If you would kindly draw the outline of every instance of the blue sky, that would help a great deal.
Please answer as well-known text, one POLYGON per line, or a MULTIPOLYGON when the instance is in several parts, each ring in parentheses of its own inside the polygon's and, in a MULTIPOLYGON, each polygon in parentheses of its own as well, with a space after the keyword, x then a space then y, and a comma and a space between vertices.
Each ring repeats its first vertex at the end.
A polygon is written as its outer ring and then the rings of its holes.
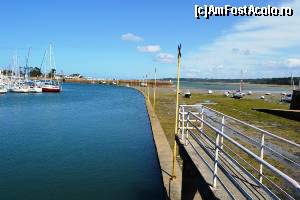
POLYGON ((287 0, 283 1, 271 0, 227 0, 205 0, 191 1, 187 0, 141 1, 136 0, 126 1, 117 0, 105 1, 88 0, 82 1, 66 1, 1 0, 0 15, 0 66, 8 66, 11 62, 13 54, 17 51, 21 64, 25 64, 25 58, 28 48, 32 47, 31 66, 40 66, 44 51, 50 42, 54 44, 54 52, 57 70, 67 74, 78 72, 88 76, 103 78, 141 78, 146 74, 152 77, 156 66, 159 77, 176 77, 176 54, 178 42, 182 42, 182 76, 186 77, 215 78, 236 78, 241 76, 241 69, 245 77, 257 77, 288 76, 292 73, 296 76, 300 76, 300 18, 299 14, 300 6, 300 0, 287 0), (249 5, 264 6, 269 4, 273 6, 290 5, 294 10, 294 17, 213 17, 209 20, 195 20, 194 15, 194 4, 202 5, 206 4, 220 6, 228 4, 234 6, 249 5))

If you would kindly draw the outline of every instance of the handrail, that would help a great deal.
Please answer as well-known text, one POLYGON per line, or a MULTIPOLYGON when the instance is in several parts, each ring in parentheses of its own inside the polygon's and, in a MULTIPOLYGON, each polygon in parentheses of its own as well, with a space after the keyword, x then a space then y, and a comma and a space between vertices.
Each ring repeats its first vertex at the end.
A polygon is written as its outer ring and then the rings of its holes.
MULTIPOLYGON (((259 141, 257 141, 253 139, 246 135, 245 135, 231 127, 229 125, 223 124, 215 119, 214 119, 211 117, 207 115, 205 116, 214 122, 227 128, 233 132, 245 138, 250 141, 255 145, 260 145, 259 141)), ((299 167, 300 167, 300 164, 297 162, 291 159, 280 153, 273 150, 273 149, 266 145, 264 145, 264 148, 269 151, 277 155, 278 156, 279 156, 299 167)))
POLYGON ((291 141, 279 136, 262 129, 250 124, 240 120, 232 117, 220 112, 208 107, 204 106, 204 104, 201 104, 197 105, 182 105, 180 106, 187 107, 193 107, 197 106, 198 107, 202 107, 204 108, 212 111, 228 118, 245 125, 257 130, 263 133, 264 133, 269 136, 283 141, 287 143, 300 148, 300 144, 294 143, 296 142, 291 141))
POLYGON ((296 188, 299 193, 300 191, 300 187, 299 183, 281 171, 269 163, 259 157, 251 151, 246 148, 239 143, 234 140, 230 137, 225 134, 221 131, 210 124, 204 120, 197 116, 191 112, 188 113, 190 114, 194 117, 219 134, 225 138, 233 144, 239 148, 252 157, 261 164, 262 164, 268 168, 272 171, 280 176, 286 181, 288 182, 296 188))

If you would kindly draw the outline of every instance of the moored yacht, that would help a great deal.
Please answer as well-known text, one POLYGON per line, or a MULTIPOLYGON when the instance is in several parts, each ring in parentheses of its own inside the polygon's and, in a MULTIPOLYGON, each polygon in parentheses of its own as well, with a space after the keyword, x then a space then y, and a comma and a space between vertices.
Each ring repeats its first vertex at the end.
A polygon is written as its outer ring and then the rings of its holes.
POLYGON ((56 69, 55 65, 52 64, 52 46, 50 43, 49 48, 49 66, 52 71, 53 69, 53 74, 49 75, 49 78, 51 78, 51 80, 47 80, 46 69, 45 67, 45 80, 43 84, 42 85, 42 92, 49 92, 56 93, 61 92, 62 89, 59 83, 59 82, 52 80, 55 79, 55 75, 56 69))
POLYGON ((52 81, 48 81, 44 82, 43 86, 42 87, 42 92, 51 92, 56 93, 61 92, 61 88, 62 89, 59 83, 55 81, 51 80, 52 81))
POLYGON ((42 87, 36 86, 38 85, 34 85, 29 87, 29 92, 36 93, 41 93, 42 91, 42 87))
POLYGON ((11 92, 20 93, 28 93, 29 91, 29 87, 27 85, 21 84, 17 84, 15 85, 11 88, 11 92))
POLYGON ((39 84, 35 81, 31 82, 29 82, 29 92, 34 93, 41 93, 42 91, 42 87, 39 85, 41 84, 39 84))
POLYGON ((2 94, 7 93, 7 89, 6 89, 5 85, 1 84, 3 85, 0 85, 0 94, 2 94))

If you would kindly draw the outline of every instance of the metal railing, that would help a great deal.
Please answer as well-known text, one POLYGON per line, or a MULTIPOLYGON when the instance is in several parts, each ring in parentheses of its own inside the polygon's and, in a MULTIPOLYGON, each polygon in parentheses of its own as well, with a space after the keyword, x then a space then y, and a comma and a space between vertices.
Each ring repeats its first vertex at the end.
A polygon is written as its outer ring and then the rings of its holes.
POLYGON ((178 121, 179 121, 178 132, 179 136, 185 145, 192 145, 194 149, 201 148, 204 150, 213 162, 212 166, 199 154, 198 154, 208 167, 212 173, 212 185, 215 189, 218 183, 223 187, 228 194, 230 198, 235 199, 226 185, 217 174, 220 169, 238 190, 248 199, 254 199, 253 195, 260 199, 249 185, 259 188, 264 194, 273 199, 296 199, 300 197, 300 184, 293 178, 285 173, 289 170, 278 169, 278 164, 275 166, 271 160, 275 160, 281 164, 281 169, 283 165, 292 166, 295 171, 300 173, 299 157, 294 158, 289 151, 280 149, 282 143, 286 143, 288 147, 300 152, 300 145, 296 143, 250 124, 224 114, 208 107, 203 104, 198 105, 183 105, 179 106, 179 112, 178 121), (244 180, 241 185, 240 179, 244 180))

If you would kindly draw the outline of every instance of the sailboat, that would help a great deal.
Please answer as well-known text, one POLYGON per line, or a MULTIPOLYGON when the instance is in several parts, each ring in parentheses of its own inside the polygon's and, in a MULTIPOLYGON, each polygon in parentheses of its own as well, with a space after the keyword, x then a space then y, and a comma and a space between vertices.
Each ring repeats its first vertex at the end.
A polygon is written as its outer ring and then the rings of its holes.
POLYGON ((7 92, 7 90, 4 84, 1 84, 0 87, 0 94, 8 93, 7 92))
MULTIPOLYGON (((240 83, 240 87, 238 91, 237 89, 237 91, 233 93, 233 98, 238 99, 244 98, 242 97, 245 95, 242 91, 243 87, 243 80, 241 79, 240 83)), ((243 74, 243 70, 241 70, 241 77, 243 74)))
MULTIPOLYGON (((59 83, 60 82, 58 82, 52 79, 55 78, 55 71, 57 70, 54 70, 54 72, 51 78, 51 80, 47 81, 46 78, 46 68, 45 70, 45 81, 42 87, 42 92, 51 92, 56 93, 61 92, 61 87, 59 83)), ((52 46, 50 43, 49 48, 49 66, 51 70, 52 68, 52 46)))
POLYGON ((35 81, 31 82, 29 82, 29 92, 34 93, 41 93, 42 91, 42 87, 39 85, 41 84, 39 84, 35 81))
POLYGON ((29 61, 30 57, 31 48, 29 48, 28 53, 26 60, 26 64, 24 68, 25 79, 25 83, 29 86, 28 87, 29 92, 34 93, 40 93, 42 92, 42 88, 38 85, 36 81, 34 81, 28 80, 29 75, 30 71, 29 61))
POLYGON ((296 89, 295 84, 293 78, 293 74, 291 74, 291 79, 290 83, 291 89, 292 92, 291 93, 285 94, 282 95, 281 100, 281 101, 289 103, 291 103, 292 99, 292 93, 295 89, 296 89))
MULTIPOLYGON (((10 89, 11 92, 20 93, 28 93, 29 91, 29 89, 28 84, 27 84, 22 80, 21 79, 21 68, 20 66, 18 75, 18 79, 17 81, 13 83, 12 87, 10 89)), ((17 67, 18 65, 18 59, 17 54, 14 58, 14 66, 17 67)))

